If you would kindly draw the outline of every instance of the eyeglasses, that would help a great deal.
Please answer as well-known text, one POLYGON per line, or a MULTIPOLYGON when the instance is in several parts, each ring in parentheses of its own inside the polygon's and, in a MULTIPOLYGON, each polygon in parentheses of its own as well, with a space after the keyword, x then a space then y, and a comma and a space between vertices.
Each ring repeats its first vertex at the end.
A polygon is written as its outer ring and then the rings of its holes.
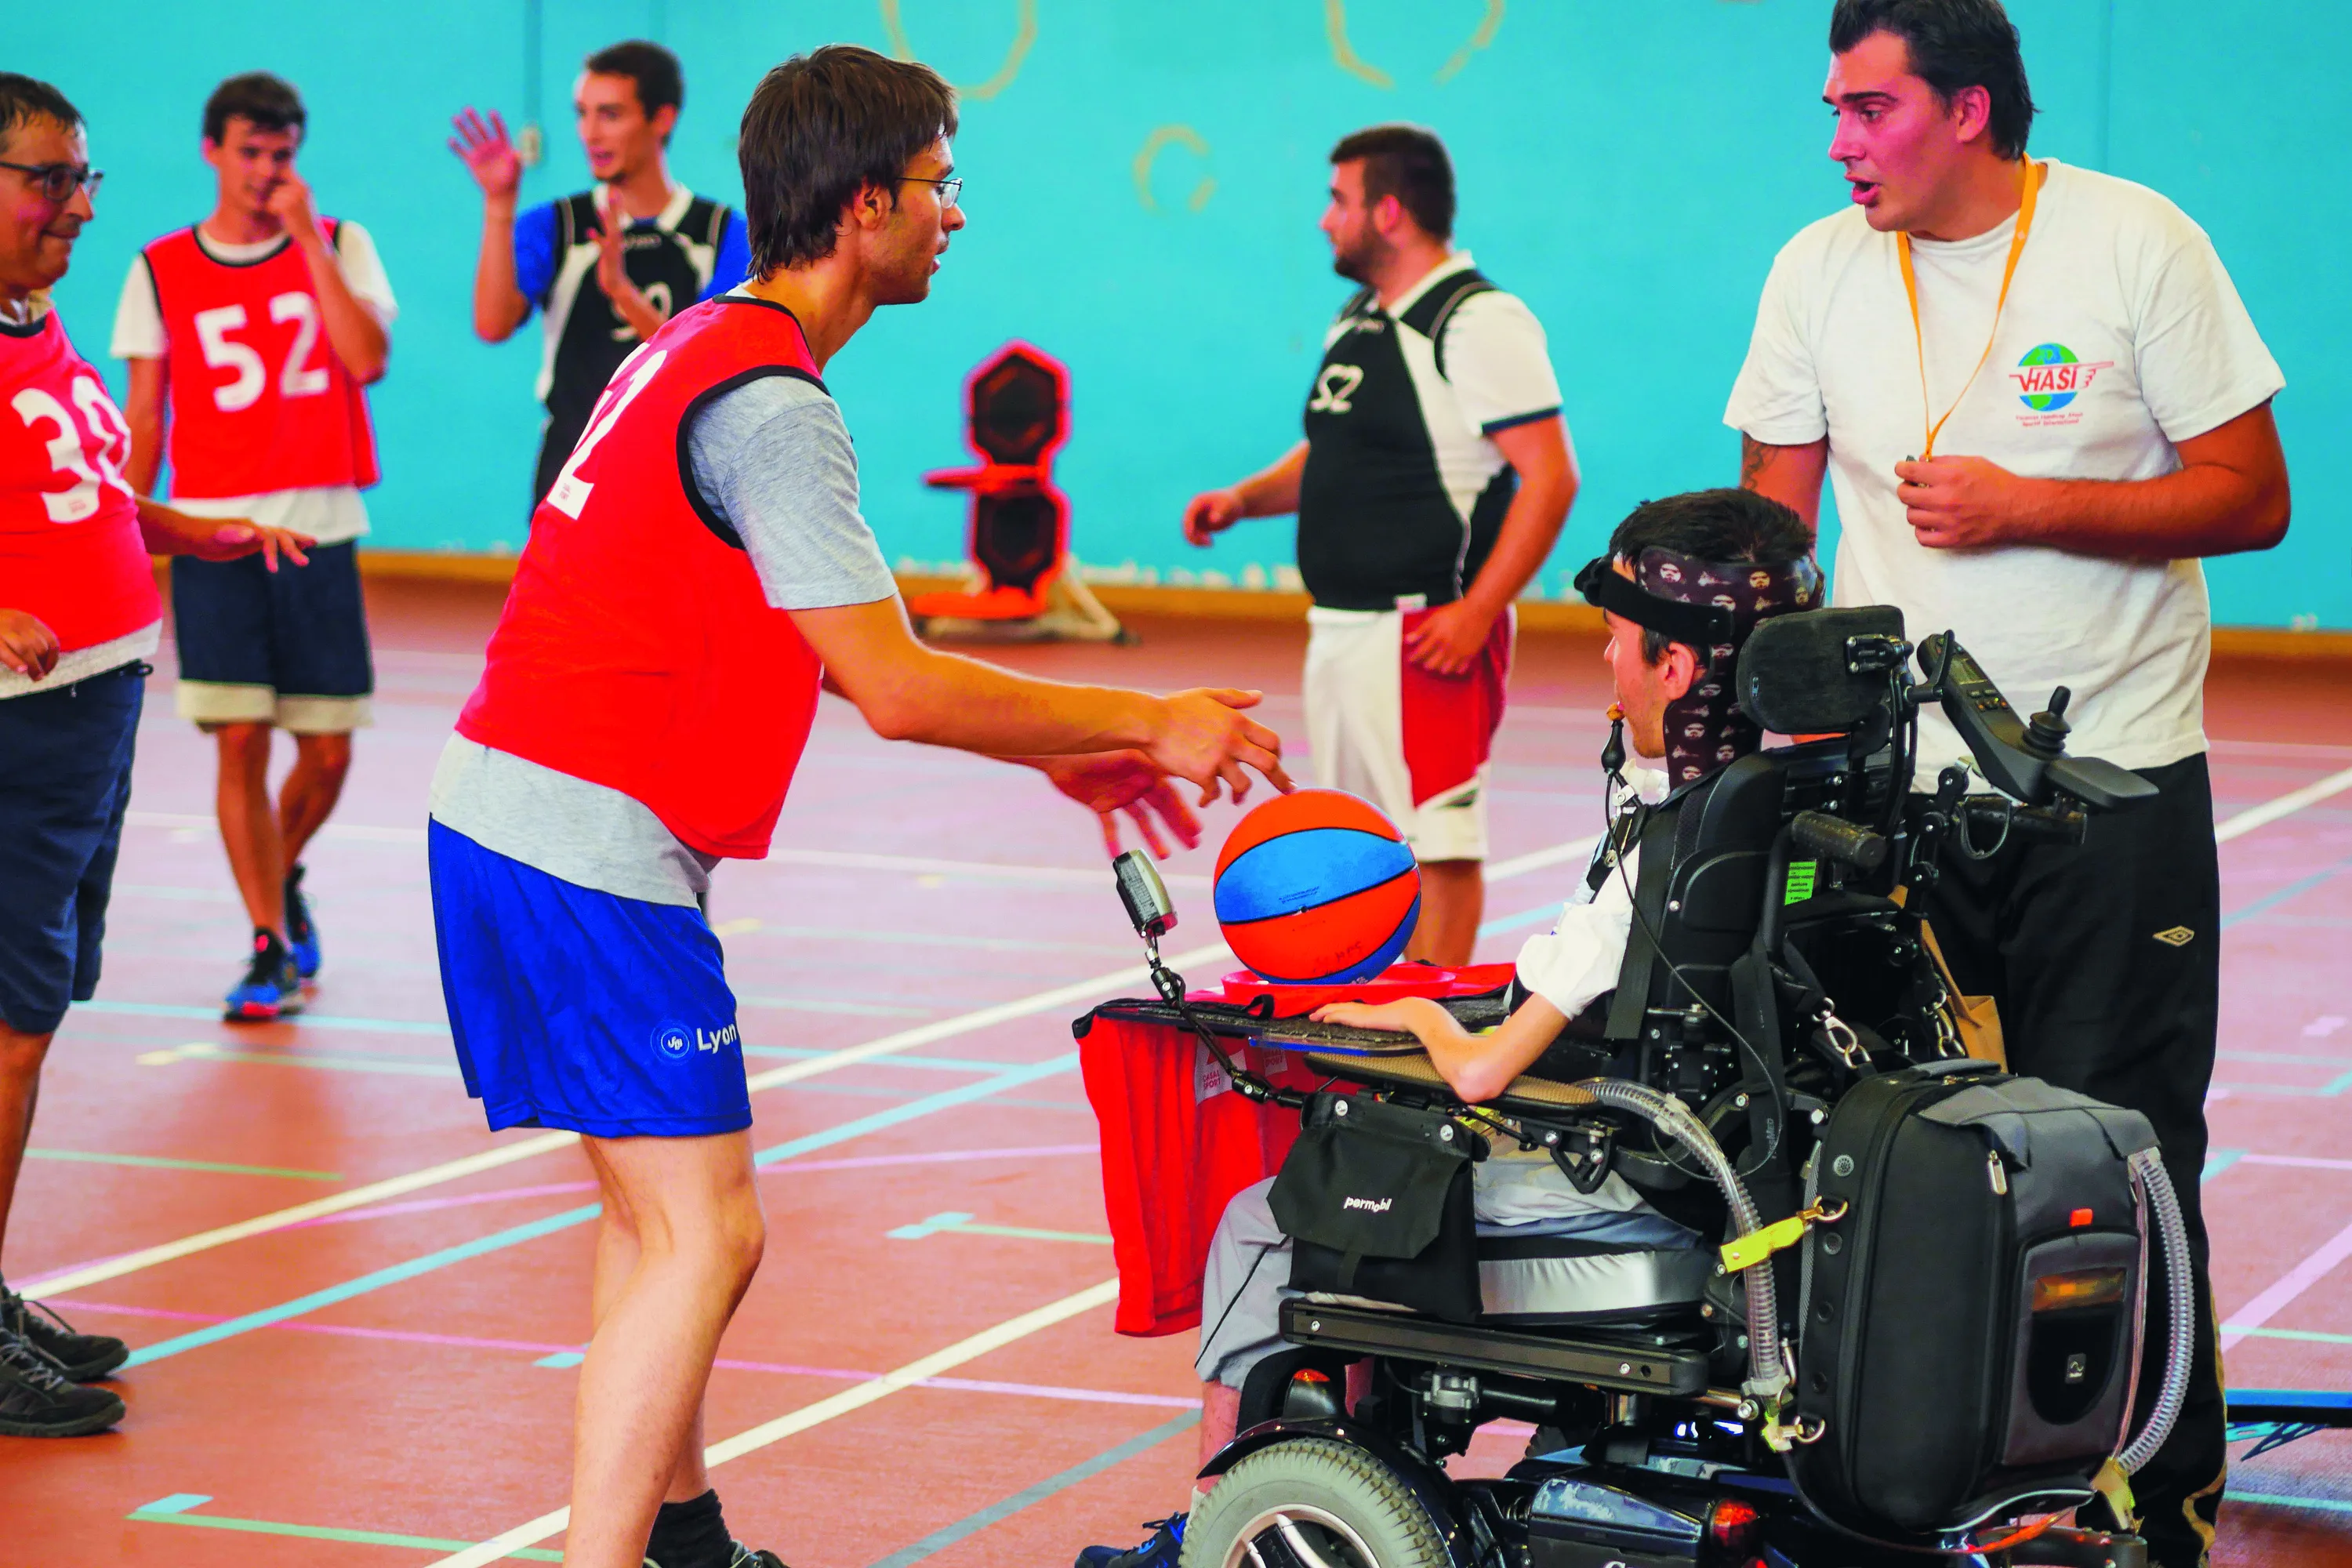
POLYGON ((70 200, 77 187, 86 189, 94 199, 104 178, 103 173, 86 164, 54 163, 32 165, 0 160, 0 167, 16 170, 31 177, 31 181, 47 201, 61 204, 70 200))
POLYGON ((942 210, 958 206, 964 181, 961 177, 930 178, 913 176, 901 176, 903 182, 929 184, 937 187, 939 200, 942 210))

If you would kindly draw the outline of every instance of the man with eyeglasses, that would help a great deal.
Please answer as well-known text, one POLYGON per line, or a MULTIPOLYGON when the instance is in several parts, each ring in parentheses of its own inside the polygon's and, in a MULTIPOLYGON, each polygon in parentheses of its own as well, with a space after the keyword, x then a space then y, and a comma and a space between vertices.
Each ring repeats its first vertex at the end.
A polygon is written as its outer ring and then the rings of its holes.
POLYGON ((1542 325, 1520 300, 1496 288, 1451 241, 1456 205, 1453 169, 1443 142, 1423 127, 1391 123, 1350 133, 1331 151, 1330 202, 1322 222, 1335 272, 1361 285, 1331 323, 1304 413, 1304 438, 1267 469, 1192 500, 1182 519, 1186 539, 1199 546, 1244 518, 1297 514, 1297 567, 1312 598, 1303 695, 1317 781, 1372 800, 1401 829, 1420 864, 1423 904, 1405 956, 1447 965, 1470 961, 1483 909, 1487 759, 1503 711, 1517 597, 1547 559, 1577 492, 1577 470, 1542 325))
POLYGON ((306 893, 302 851, 336 805, 352 761, 353 731, 372 722, 373 668, 355 544, 369 526, 361 491, 379 477, 364 389, 384 374, 397 304, 371 237, 357 222, 320 216, 296 163, 308 127, 304 103, 289 82, 260 71, 223 80, 203 107, 201 149, 216 184, 212 215, 149 243, 131 262, 117 310, 110 352, 128 362, 131 484, 152 489, 169 449, 173 502, 192 514, 253 519, 316 538, 311 565, 300 574, 267 574, 253 562, 175 561, 172 572, 180 714, 213 737, 217 752, 216 810, 223 844, 250 924, 251 942, 223 1006, 229 1021, 266 1021, 298 1011, 321 964, 321 943, 306 893), (273 804, 268 779, 275 733, 293 738, 296 760, 273 804))
MULTIPOLYGON (((194 518, 138 496, 124 477, 130 433, 96 373, 74 349, 50 301, 99 187, 79 112, 53 85, 0 72, 0 1248, 29 1135, 42 1061, 69 1004, 95 994, 107 904, 127 802, 147 658, 159 647, 161 613, 149 552, 226 560, 259 553, 273 572, 281 555, 300 563, 308 538, 240 519, 194 518)), ((118 1394, 85 1384, 110 1374, 129 1353, 121 1340, 84 1333, 0 1283, 0 1435, 65 1437, 104 1429, 125 1413, 118 1394)))
POLYGON ((456 118, 451 148, 466 163, 484 193, 484 223, 473 300, 476 333, 487 342, 504 342, 537 310, 542 315, 544 348, 537 394, 548 411, 532 496, 542 500, 584 428, 593 404, 623 361, 671 314, 741 282, 751 266, 745 225, 735 211, 670 181, 666 150, 683 107, 684 77, 677 56, 656 43, 632 39, 590 54, 573 91, 577 131, 597 188, 516 212, 523 163, 495 110, 485 120, 470 108, 456 118))

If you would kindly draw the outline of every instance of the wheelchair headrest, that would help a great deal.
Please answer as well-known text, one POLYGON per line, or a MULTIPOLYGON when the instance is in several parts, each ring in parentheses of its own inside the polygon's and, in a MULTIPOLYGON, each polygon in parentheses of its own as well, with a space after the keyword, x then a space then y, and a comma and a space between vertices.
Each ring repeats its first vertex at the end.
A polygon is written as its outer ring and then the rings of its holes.
POLYGON ((1740 709, 1763 730, 1784 735, 1822 734, 1853 730, 1885 703, 1889 688, 1885 668, 1853 669, 1849 656, 1850 640, 1862 637, 1902 638, 1905 626, 1900 610, 1892 606, 1861 606, 1792 613, 1759 622, 1739 652, 1735 687, 1740 709))

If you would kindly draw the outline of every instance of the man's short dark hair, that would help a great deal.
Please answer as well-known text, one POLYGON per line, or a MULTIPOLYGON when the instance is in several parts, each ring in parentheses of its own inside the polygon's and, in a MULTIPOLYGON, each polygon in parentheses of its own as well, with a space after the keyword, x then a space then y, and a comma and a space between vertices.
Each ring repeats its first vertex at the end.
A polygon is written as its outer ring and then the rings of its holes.
POLYGON ((685 88, 681 62, 673 52, 658 44, 643 40, 626 40, 600 49, 585 58, 583 68, 588 73, 628 78, 633 81, 641 109, 648 120, 662 107, 682 110, 685 88))
MULTIPOLYGON (((1804 559, 1813 549, 1814 531, 1791 508, 1746 489, 1720 488, 1686 492, 1641 503, 1618 525, 1610 541, 1610 554, 1629 563, 1637 562, 1643 551, 1659 547, 1702 562, 1728 564, 1776 565, 1804 559)), ((1675 639, 1645 627, 1643 645, 1645 660, 1654 665, 1675 639)))
POLYGON ((954 89, 929 68, 851 45, 828 45, 770 69, 751 97, 740 123, 739 148, 753 275, 764 279, 779 269, 832 255, 845 207, 869 184, 897 194, 908 162, 941 137, 954 135, 958 123, 954 89))
POLYGON ((1969 87, 1983 87, 1990 98, 1989 137, 1996 153, 2011 161, 2024 155, 2036 107, 2032 99, 2018 32, 1999 0, 1837 0, 1831 25, 1830 42, 1832 54, 1843 54, 1874 33, 1886 32, 1905 41, 1911 71, 1927 82, 1948 108, 1958 92, 1969 87))
POLYGON ((16 73, 0 72, 0 150, 5 150, 18 127, 37 121, 49 121, 70 130, 83 124, 82 115, 60 90, 47 82, 16 73))
POLYGON ((1392 195, 1426 235, 1442 241, 1451 238, 1456 209, 1454 173, 1444 144, 1433 132, 1414 124, 1394 123, 1364 128, 1343 138, 1331 151, 1329 161, 1333 165, 1360 161, 1363 163, 1363 184, 1367 207, 1392 195))
POLYGON ((203 117, 203 138, 216 144, 224 142, 231 118, 245 119, 257 131, 273 132, 291 130, 299 134, 306 128, 307 117, 303 103, 293 85, 268 72, 252 72, 232 77, 221 82, 205 102, 203 117))

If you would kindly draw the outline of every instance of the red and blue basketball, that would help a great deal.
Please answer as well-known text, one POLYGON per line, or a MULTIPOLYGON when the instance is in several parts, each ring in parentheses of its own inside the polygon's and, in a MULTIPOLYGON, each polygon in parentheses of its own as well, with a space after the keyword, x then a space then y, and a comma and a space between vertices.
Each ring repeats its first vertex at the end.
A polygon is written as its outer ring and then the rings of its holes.
POLYGON ((1227 942, 1243 963, 1266 980, 1293 984, 1352 983, 1376 976, 1395 962, 1414 928, 1419 908, 1419 879, 1412 851, 1388 819, 1368 803, 1339 790, 1307 789, 1270 799, 1244 815, 1221 850, 1213 879, 1213 908, 1227 942))

